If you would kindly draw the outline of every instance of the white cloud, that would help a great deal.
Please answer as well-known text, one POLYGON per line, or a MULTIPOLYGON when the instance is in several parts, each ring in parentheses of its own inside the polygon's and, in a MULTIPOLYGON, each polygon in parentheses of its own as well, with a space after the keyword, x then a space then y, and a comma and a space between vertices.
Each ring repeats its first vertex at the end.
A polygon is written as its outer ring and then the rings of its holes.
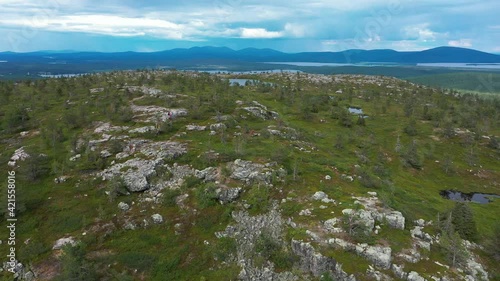
POLYGON ((461 39, 457 40, 452 40, 448 42, 448 45, 454 47, 472 47, 472 40, 470 39, 461 39))
POLYGON ((266 38, 266 39, 283 37, 284 33, 281 31, 269 31, 263 28, 241 28, 240 38, 250 38, 254 39, 259 38, 266 38))
POLYGON ((413 25, 411 26, 407 26, 403 28, 403 32, 405 36, 405 39, 410 39, 417 40, 422 42, 435 41, 439 35, 439 33, 433 31, 429 28, 429 24, 428 23, 424 23, 424 24, 413 25))

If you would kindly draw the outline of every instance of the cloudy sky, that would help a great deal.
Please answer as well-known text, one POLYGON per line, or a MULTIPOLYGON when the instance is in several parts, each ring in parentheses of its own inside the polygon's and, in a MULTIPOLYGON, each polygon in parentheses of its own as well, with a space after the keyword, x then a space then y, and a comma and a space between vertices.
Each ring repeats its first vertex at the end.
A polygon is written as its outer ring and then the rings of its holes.
POLYGON ((377 49, 420 50, 440 46, 454 46, 471 48, 500 54, 500 0, 312 0, 308 1, 288 0, 217 0, 171 1, 150 0, 146 1, 116 0, 0 0, 0 51, 72 50, 85 51, 154 51, 182 47, 205 46, 227 46, 237 50, 249 47, 271 48, 287 52, 312 51, 336 51, 348 49, 377 49))

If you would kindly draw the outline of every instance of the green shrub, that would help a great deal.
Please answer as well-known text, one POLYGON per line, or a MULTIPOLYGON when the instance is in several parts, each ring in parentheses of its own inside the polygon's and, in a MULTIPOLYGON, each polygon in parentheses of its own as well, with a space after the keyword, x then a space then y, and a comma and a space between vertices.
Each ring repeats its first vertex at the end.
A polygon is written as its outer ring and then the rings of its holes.
POLYGON ((268 187, 252 186, 248 192, 247 197, 247 203, 251 205, 251 209, 252 213, 257 214, 259 214, 264 213, 268 211, 270 207, 270 196, 268 187))
POLYGON ((217 203, 217 198, 216 191, 217 187, 212 183, 208 183, 208 184, 200 186, 195 190, 195 194, 198 204, 198 206, 202 209, 212 206, 216 205, 217 203))
POLYGON ((171 207, 176 206, 176 199, 181 193, 179 189, 168 189, 168 188, 163 191, 162 202, 163 206, 167 207, 171 207))
POLYGON ((130 252, 121 253, 116 257, 116 261, 131 269, 136 269, 141 272, 148 271, 157 261, 157 257, 147 253, 134 251, 130 252))
POLYGON ((55 280, 66 281, 70 280, 73 281, 89 281, 98 280, 98 277, 96 273, 96 269, 89 261, 85 259, 86 249, 86 245, 80 243, 73 247, 70 245, 66 245, 63 249, 64 254, 61 257, 61 274, 55 280))

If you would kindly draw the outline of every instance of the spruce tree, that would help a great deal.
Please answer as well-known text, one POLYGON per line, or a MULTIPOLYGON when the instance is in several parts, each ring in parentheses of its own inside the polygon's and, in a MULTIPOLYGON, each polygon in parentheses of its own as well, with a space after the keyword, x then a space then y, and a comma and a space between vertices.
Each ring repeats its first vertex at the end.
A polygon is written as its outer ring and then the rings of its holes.
POLYGON ((454 226, 456 232, 464 239, 474 241, 477 237, 477 230, 476 225, 474 219, 472 210, 468 204, 463 202, 457 202, 452 210, 452 222, 454 226))

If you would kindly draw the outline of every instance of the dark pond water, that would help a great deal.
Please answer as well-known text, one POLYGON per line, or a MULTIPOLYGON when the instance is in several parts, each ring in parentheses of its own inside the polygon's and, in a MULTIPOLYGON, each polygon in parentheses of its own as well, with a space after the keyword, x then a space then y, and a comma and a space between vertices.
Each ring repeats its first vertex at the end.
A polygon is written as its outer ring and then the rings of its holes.
POLYGON ((442 190, 441 192, 440 190, 440 195, 445 198, 448 199, 460 202, 473 202, 482 204, 486 204, 492 202, 492 199, 496 198, 500 198, 500 195, 493 194, 477 193, 463 193, 458 191, 450 190, 442 190))

